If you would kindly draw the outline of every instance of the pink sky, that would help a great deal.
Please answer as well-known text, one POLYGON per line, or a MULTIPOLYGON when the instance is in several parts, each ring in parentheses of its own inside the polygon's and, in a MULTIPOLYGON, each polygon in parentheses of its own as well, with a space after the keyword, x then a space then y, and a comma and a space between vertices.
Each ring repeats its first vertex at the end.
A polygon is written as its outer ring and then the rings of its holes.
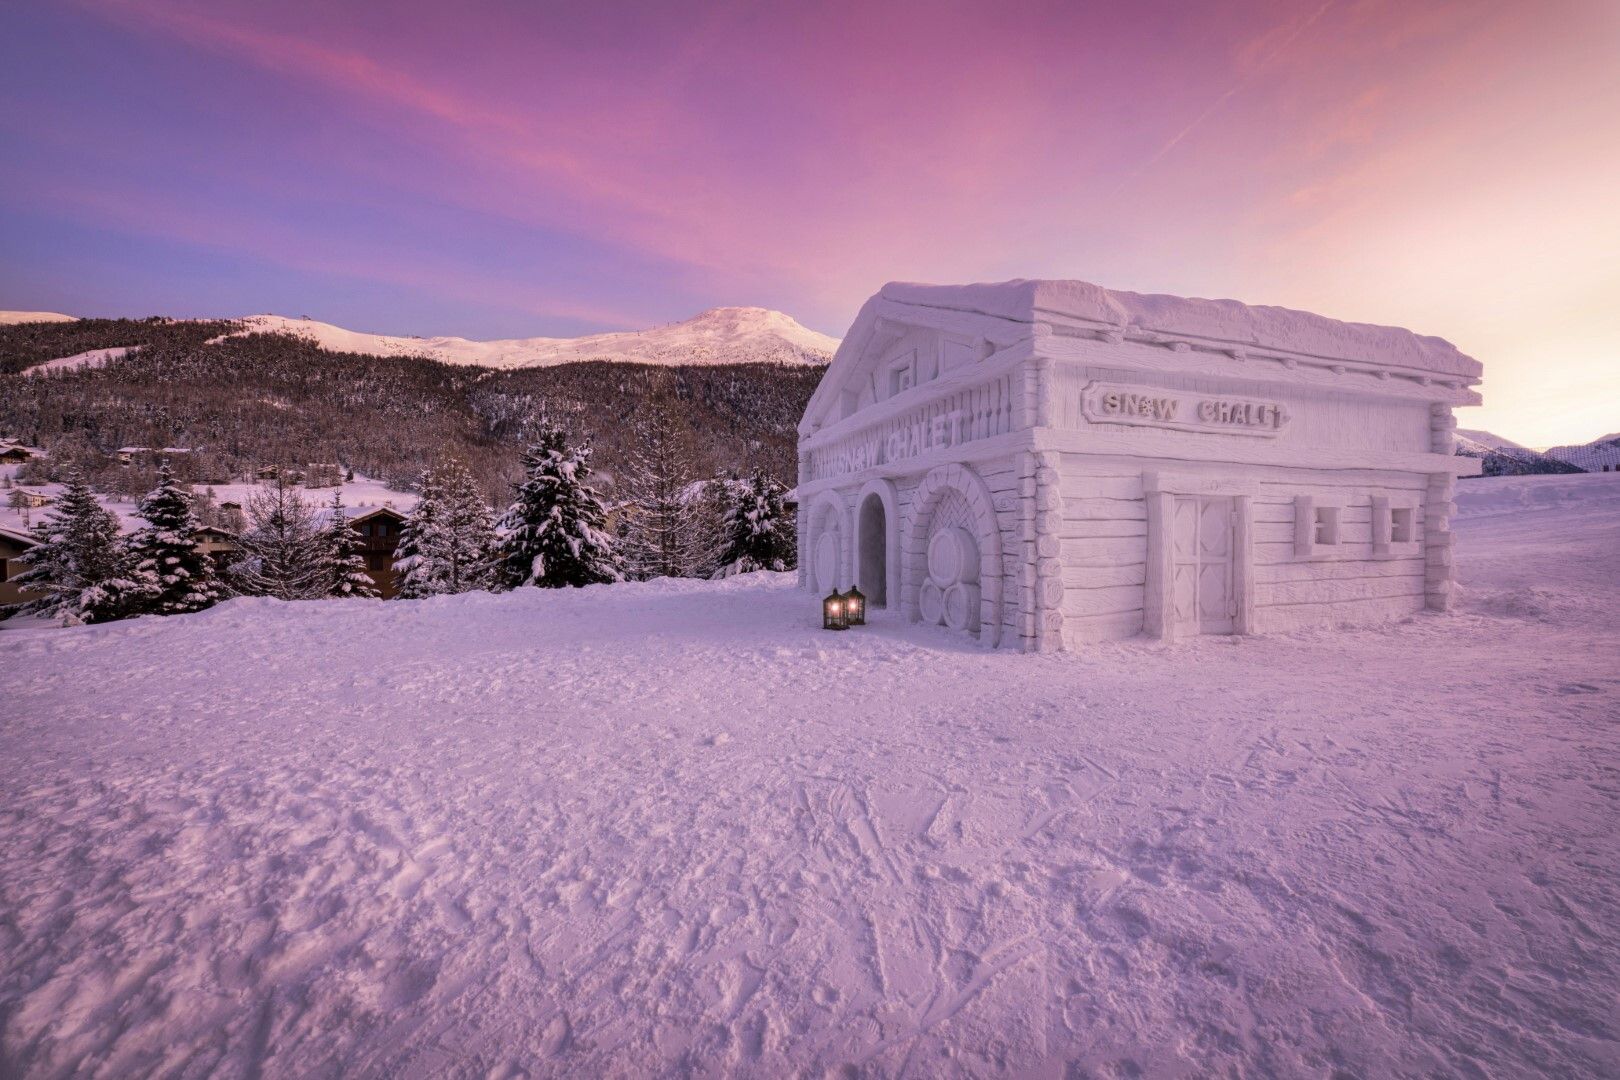
POLYGON ((15 151, 0 169, 0 225, 27 218, 4 252, 0 305, 108 313, 243 313, 277 305, 362 329, 472 335, 571 333, 670 321, 715 304, 765 304, 836 335, 884 280, 971 281, 1023 276, 1076 277, 1115 287, 1281 304, 1443 335, 1485 362, 1487 405, 1462 420, 1532 445, 1585 440, 1620 427, 1620 4, 1366 0, 1189 4, 538 5, 514 2, 343 4, 225 0, 86 0, 1 16, 0 139, 15 151))

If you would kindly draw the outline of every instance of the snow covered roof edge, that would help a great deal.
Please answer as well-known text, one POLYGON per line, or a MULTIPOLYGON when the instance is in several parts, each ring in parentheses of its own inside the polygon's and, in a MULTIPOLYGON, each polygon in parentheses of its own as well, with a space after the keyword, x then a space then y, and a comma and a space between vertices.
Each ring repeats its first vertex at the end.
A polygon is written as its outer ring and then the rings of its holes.
POLYGON ((882 287, 880 297, 907 304, 974 313, 1032 324, 1043 315, 1055 315, 1104 325, 1195 337, 1230 345, 1273 349, 1332 359, 1384 362, 1434 373, 1476 379, 1482 374, 1482 365, 1442 338, 1417 334, 1402 328, 1341 321, 1305 311, 1239 302, 1111 290, 1083 281, 1018 279, 1008 281, 951 286, 892 281, 882 287))

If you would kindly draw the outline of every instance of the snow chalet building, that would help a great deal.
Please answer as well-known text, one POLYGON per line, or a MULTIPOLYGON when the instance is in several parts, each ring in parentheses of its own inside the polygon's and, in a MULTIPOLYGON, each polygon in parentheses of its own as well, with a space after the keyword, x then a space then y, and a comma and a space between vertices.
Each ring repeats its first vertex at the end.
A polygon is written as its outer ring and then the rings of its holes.
POLYGON ((984 646, 1047 652, 1109 639, 1265 632, 1315 625, 1361 624, 1450 607, 1453 586, 1451 517, 1455 477, 1475 473, 1479 463, 1454 456, 1454 406, 1477 404, 1481 365, 1441 339, 1279 308, 1105 290, 1081 281, 1021 281, 972 286, 888 285, 864 305, 807 407, 799 429, 800 583, 820 595, 858 583, 870 603, 974 636, 984 646))

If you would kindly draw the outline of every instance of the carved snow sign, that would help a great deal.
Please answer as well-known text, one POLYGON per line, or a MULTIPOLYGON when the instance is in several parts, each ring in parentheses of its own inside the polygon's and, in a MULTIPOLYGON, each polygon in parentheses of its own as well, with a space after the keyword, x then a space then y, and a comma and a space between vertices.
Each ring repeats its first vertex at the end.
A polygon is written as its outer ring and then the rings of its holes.
POLYGON ((1280 404, 1238 396, 1197 394, 1184 391, 1146 387, 1134 387, 1092 382, 1082 392, 1082 413, 1092 423, 1139 425, 1198 432, 1274 437, 1288 424, 1288 413, 1280 404))

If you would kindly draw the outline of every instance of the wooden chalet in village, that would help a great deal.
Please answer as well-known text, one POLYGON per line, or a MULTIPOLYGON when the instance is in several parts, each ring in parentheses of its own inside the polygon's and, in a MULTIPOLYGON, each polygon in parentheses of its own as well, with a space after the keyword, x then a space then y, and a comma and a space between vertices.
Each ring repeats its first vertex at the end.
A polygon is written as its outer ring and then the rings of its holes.
POLYGON ((19 559, 25 552, 36 546, 37 542, 27 534, 0 527, 0 608, 34 599, 37 594, 16 586, 15 579, 27 568, 19 559))
POLYGON ((394 571, 394 560, 401 529, 406 519, 405 515, 389 505, 368 510, 350 519, 350 525, 358 531, 362 537, 368 573, 376 585, 380 596, 385 599, 394 597, 398 591, 394 571))

